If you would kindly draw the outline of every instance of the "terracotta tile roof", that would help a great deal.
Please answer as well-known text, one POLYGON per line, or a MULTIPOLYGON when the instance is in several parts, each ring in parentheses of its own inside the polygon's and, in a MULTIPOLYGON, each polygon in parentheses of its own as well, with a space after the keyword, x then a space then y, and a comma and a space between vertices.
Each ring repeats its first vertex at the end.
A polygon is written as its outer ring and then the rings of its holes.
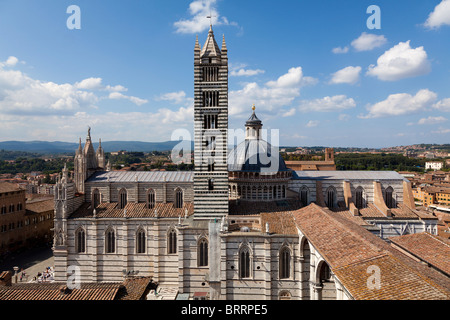
POLYGON ((27 201, 26 206, 26 210, 33 214, 37 213, 41 213, 54 210, 54 200, 52 199, 47 199, 49 200, 37 201, 29 203, 27 201))
POLYGON ((419 212, 418 210, 413 210, 406 206, 401 203, 399 203, 396 208, 392 208, 391 211, 394 218, 403 218, 416 219, 420 217, 420 218, 431 219, 436 219, 436 218, 430 215, 423 212, 419 212))
POLYGON ((450 241, 436 236, 426 232, 422 233, 412 234, 388 238, 390 241, 409 252, 420 259, 430 264, 446 273, 450 276, 450 241))
MULTIPOLYGON (((183 208, 174 208, 174 203, 156 203, 155 208, 149 209, 147 208, 145 203, 128 203, 124 209, 120 209, 118 207, 118 203, 101 203, 96 209, 97 218, 124 218, 124 210, 125 209, 127 218, 151 218, 155 216, 155 209, 157 210, 158 217, 167 218, 177 218, 180 216, 184 217, 186 208, 188 211, 188 216, 193 215, 193 203, 189 202, 185 202, 183 208)), ((72 219, 81 218, 93 218, 93 210, 90 203, 85 203, 69 217, 72 219)))
POLYGON ((261 213, 261 230, 265 232, 265 227, 266 223, 269 223, 269 232, 272 233, 290 235, 297 235, 297 230, 292 214, 289 212, 273 212, 269 213, 261 213))
POLYGON ((391 255, 384 255, 370 260, 362 261, 360 263, 333 269, 333 272, 341 282, 350 292, 354 299, 359 300, 446 300, 450 299, 450 291, 441 289, 391 255), (380 268, 380 285, 379 289, 374 288, 370 289, 367 284, 369 277, 374 273, 368 273, 368 268, 372 266, 376 266, 380 268))
POLYGON ((306 207, 293 212, 294 221, 303 234, 326 261, 335 275, 355 299, 450 299, 450 279, 441 273, 413 260, 392 247, 386 242, 340 214, 319 206, 312 204, 306 207), (368 277, 367 268, 372 265, 379 266, 382 279, 381 288, 377 290, 371 290, 367 284, 368 277))
MULTIPOLYGON (((422 211, 417 210, 413 210, 401 203, 397 203, 397 208, 391 208, 392 217, 395 219, 436 219, 436 217, 422 211)), ((373 203, 369 203, 366 207, 359 210, 360 215, 364 218, 387 218, 373 203)), ((336 209, 332 211, 337 211, 336 209)))
POLYGON ((24 190, 18 187, 17 186, 16 184, 5 182, 0 182, 0 193, 9 192, 11 192, 19 191, 24 190))
POLYGON ((124 284, 120 289, 115 299, 116 300, 141 300, 146 298, 146 296, 151 289, 155 289, 156 285, 152 281, 152 277, 134 277, 132 278, 127 278, 124 283, 124 284))
POLYGON ((357 224, 362 226, 366 226, 370 225, 360 216, 355 216, 347 209, 345 210, 331 210, 334 212, 340 215, 345 218, 350 220, 357 224))
POLYGON ((364 218, 386 218, 386 217, 374 204, 370 203, 366 207, 359 210, 360 215, 364 218))
POLYGON ((115 297, 122 283, 83 283, 79 289, 68 290, 65 284, 57 283, 28 283, 26 284, 14 284, 8 287, 4 286, 0 286, 0 300, 114 300, 115 297))

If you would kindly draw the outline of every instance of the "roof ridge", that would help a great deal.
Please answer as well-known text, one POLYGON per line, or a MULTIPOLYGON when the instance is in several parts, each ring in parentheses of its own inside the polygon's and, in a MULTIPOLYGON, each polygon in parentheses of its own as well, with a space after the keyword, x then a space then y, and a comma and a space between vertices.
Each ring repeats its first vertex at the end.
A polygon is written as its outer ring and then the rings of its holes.
POLYGON ((424 233, 433 239, 438 241, 445 245, 446 246, 450 248, 450 243, 448 243, 444 241, 440 238, 435 235, 432 234, 426 231, 424 233))
POLYGON ((336 268, 332 268, 335 270, 338 270, 352 266, 364 263, 369 261, 378 259, 382 257, 389 256, 391 255, 387 252, 383 252, 378 255, 368 258, 359 260, 349 264, 340 266, 336 268))

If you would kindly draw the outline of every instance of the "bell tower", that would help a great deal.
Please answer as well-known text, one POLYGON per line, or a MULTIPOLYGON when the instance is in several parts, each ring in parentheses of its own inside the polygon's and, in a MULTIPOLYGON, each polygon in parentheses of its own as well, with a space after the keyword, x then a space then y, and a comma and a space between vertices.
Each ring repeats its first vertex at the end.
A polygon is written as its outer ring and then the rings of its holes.
POLYGON ((221 50, 216 42, 211 25, 204 47, 200 48, 197 36, 194 52, 194 138, 195 145, 194 156, 195 165, 194 182, 194 219, 203 219, 221 218, 228 214, 228 178, 227 155, 228 107, 228 62, 227 49, 224 36, 221 50))

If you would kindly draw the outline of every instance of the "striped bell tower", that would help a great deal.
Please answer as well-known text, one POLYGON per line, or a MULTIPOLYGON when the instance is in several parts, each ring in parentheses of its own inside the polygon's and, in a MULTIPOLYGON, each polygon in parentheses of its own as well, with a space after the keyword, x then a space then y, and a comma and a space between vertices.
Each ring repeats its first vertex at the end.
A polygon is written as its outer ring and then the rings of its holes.
POLYGON ((194 52, 194 138, 195 145, 194 156, 195 165, 194 182, 194 219, 208 219, 221 218, 228 214, 228 178, 227 155, 228 107, 228 63, 227 50, 224 36, 221 50, 215 40, 211 25, 204 47, 200 48, 197 36, 194 52))

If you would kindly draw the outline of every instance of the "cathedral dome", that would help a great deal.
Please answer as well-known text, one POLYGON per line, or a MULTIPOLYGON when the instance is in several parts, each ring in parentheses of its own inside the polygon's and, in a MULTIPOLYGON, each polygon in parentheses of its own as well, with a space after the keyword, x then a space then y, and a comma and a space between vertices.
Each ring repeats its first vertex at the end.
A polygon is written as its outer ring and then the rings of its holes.
POLYGON ((272 172, 287 171, 289 170, 286 165, 277 148, 272 147, 269 143, 261 139, 246 139, 231 151, 228 155, 228 171, 262 172, 272 172))
POLYGON ((252 108, 253 112, 252 114, 245 124, 245 131, 246 135, 245 140, 231 151, 228 156, 228 171, 259 172, 273 173, 283 171, 289 171, 283 159, 279 153, 279 149, 274 147, 261 138, 262 122, 255 114, 255 104, 252 108))

